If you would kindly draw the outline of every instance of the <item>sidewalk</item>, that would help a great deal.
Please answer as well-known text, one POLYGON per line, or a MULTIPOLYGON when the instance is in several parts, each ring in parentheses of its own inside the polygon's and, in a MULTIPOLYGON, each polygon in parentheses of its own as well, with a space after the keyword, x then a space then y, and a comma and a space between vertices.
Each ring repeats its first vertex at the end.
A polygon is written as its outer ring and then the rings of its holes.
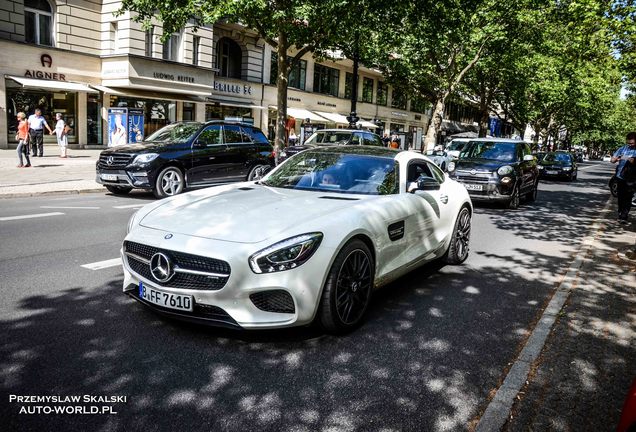
POLYGON ((18 161, 16 149, 0 149, 0 198, 10 198, 62 193, 80 193, 105 191, 104 187, 95 182, 95 165, 101 150, 69 150, 70 157, 64 159, 58 157, 59 151, 58 146, 44 146, 44 157, 31 157, 32 168, 17 168, 18 161))
POLYGON ((636 377, 636 262, 620 258, 618 252, 633 249, 636 243, 636 223, 632 214, 632 225, 622 226, 615 221, 615 203, 580 270, 578 279, 549 336, 539 358, 532 368, 527 383, 518 395, 504 431, 616 431, 623 403, 632 382, 636 377))

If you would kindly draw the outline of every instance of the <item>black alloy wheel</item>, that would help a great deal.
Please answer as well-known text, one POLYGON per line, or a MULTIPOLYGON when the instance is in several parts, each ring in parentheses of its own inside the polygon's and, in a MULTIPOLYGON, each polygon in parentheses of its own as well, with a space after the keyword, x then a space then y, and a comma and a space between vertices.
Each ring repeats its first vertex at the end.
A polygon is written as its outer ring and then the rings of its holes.
POLYGON ((331 333, 340 334, 350 331, 360 325, 368 308, 374 283, 375 265, 370 251, 366 244, 360 240, 354 239, 345 245, 338 254, 329 272, 321 300, 320 321, 325 330, 331 333))
POLYGON ((469 254, 469 248, 471 229, 471 217, 469 209, 467 207, 463 207, 460 211, 456 220, 454 230, 451 239, 449 247, 443 259, 446 264, 455 265, 463 263, 467 258, 469 254))
POLYGON ((247 177, 247 181, 254 181, 259 180, 272 168, 270 165, 264 164, 256 164, 250 171, 247 177))
POLYGON ((132 189, 131 187, 116 186, 106 185, 106 189, 110 192, 116 195, 125 195, 129 193, 132 189))
POLYGON ((163 198, 179 194, 184 190, 185 184, 184 176, 180 169, 174 166, 168 166, 161 171, 157 178, 153 192, 157 198, 163 198))
POLYGON ((510 209, 518 209, 520 203, 519 188, 515 187, 508 202, 507 207, 510 209))

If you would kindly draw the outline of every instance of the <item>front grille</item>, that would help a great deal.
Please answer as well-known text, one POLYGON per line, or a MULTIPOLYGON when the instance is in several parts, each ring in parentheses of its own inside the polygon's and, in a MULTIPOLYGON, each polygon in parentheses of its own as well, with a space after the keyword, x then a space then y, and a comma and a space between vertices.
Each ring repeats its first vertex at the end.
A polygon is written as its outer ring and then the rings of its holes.
POLYGON ((291 296, 288 292, 281 290, 271 290, 255 293, 250 295, 250 299, 257 308, 266 312, 287 313, 294 313, 295 309, 293 300, 291 296))
POLYGON ((491 176, 491 172, 476 172, 473 174, 469 171, 461 170, 457 170, 454 176, 456 180, 464 182, 484 183, 488 183, 491 176))
POLYGON ((227 262, 216 259, 174 251, 166 250, 138 243, 126 241, 124 245, 124 249, 130 269, 140 276, 155 283, 160 286, 182 289, 201 290, 218 290, 224 287, 229 277, 231 269, 227 262), (174 276, 164 284, 155 280, 151 273, 148 262, 158 251, 169 257, 174 267, 180 269, 208 273, 215 273, 228 275, 223 277, 210 275, 175 272, 174 276), (135 257, 143 258, 146 262, 135 257))
POLYGON ((114 153, 112 154, 100 155, 98 163, 98 167, 101 169, 118 169, 123 168, 130 164, 131 160, 136 155, 124 154, 120 154, 114 153), (112 156, 112 163, 108 165, 108 161, 112 156))

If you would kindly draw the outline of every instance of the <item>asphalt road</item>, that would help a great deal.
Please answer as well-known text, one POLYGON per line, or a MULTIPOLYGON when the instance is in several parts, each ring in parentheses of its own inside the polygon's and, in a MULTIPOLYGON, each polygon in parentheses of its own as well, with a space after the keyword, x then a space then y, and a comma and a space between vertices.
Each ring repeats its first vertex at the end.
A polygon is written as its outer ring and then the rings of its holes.
POLYGON ((156 430, 229 431, 453 431, 466 429, 478 419, 566 270, 591 225, 608 199, 607 181, 613 169, 609 163, 582 163, 578 182, 542 181, 538 200, 513 212, 492 206, 477 206, 473 220, 471 255, 464 265, 453 267, 425 266, 379 291, 374 297, 366 325, 345 337, 326 336, 314 327, 274 331, 242 332, 205 328, 161 318, 121 293, 122 271, 118 265, 95 270, 81 266, 117 258, 128 220, 136 208, 153 199, 149 194, 134 193, 127 197, 99 194, 0 200, 0 282, 3 299, 0 305, 0 416, 3 430, 64 431, 156 430), (48 403, 18 403, 12 395, 59 395, 126 396, 125 402, 91 404, 111 406, 118 414, 19 414, 21 408, 57 405, 48 403), (16 216, 48 214, 38 217, 11 219, 16 216))

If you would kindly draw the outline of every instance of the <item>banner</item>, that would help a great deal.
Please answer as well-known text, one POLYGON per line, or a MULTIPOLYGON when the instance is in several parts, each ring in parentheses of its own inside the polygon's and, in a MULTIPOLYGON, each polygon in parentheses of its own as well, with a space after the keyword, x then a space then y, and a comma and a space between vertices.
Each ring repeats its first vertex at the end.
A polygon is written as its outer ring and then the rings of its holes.
POLYGON ((128 117, 128 108, 108 108, 108 147, 112 147, 127 144, 127 128, 126 128, 128 117))
POLYGON ((143 141, 145 136, 144 131, 144 110, 139 108, 128 108, 128 144, 140 143, 143 141))

